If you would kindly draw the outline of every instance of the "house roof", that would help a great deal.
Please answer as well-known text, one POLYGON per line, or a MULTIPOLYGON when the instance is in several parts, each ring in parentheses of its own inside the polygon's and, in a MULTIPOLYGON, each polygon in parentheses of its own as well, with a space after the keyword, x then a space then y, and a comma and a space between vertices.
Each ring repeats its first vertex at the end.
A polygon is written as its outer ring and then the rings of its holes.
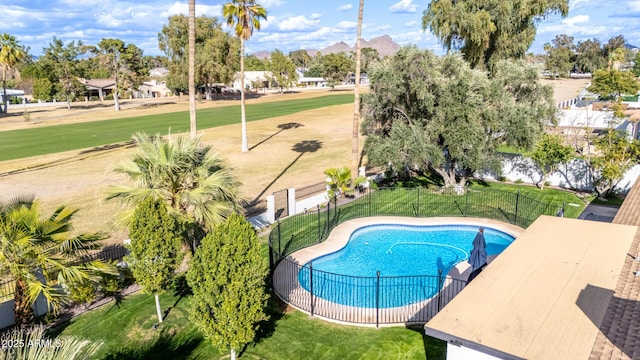
POLYGON ((92 79, 88 80, 84 79, 82 82, 90 89, 110 89, 115 87, 115 80, 111 79, 92 79))
POLYGON ((539 218, 439 313, 425 325, 425 330, 427 334, 464 347, 477 350, 503 358, 559 359, 587 359, 590 355, 612 297, 630 247, 639 228, 634 226, 543 216, 539 218))
MULTIPOLYGON (((640 256, 640 228, 639 228, 628 251, 629 255, 625 257, 622 270, 618 278, 614 294, 609 303, 596 340, 593 346, 590 359, 640 359, 640 277, 634 274, 640 270, 640 261, 635 261, 635 257, 640 256)), ((640 227, 640 178, 638 178, 626 197, 612 223, 629 225, 640 227)))

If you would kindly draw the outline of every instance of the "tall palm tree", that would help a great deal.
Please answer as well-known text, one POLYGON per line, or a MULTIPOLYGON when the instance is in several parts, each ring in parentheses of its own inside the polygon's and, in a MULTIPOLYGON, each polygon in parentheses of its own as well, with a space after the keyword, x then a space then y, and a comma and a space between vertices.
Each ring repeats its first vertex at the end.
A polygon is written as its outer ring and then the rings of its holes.
POLYGON ((238 36, 241 42, 240 66, 241 88, 241 104, 242 152, 249 152, 247 139, 246 128, 245 95, 244 74, 244 58, 245 54, 244 46, 244 42, 252 37, 253 29, 260 30, 260 19, 267 19, 267 12, 265 8, 255 2, 255 0, 233 0, 223 6, 223 14, 229 26, 234 27, 235 34, 238 36))
POLYGON ((95 249, 100 245, 96 242, 104 237, 99 234, 84 234, 72 237, 70 235, 72 218, 76 211, 63 206, 56 209, 50 217, 41 217, 38 204, 31 198, 0 203, 0 273, 9 273, 15 281, 14 301, 16 325, 30 323, 34 317, 32 306, 39 296, 43 296, 49 306, 56 313, 68 300, 68 293, 54 284, 71 286, 90 280, 95 281, 99 280, 98 274, 102 272, 117 274, 115 268, 99 260, 82 264, 78 261, 81 256, 86 255, 88 250, 95 249))
POLYGON ((195 0, 189 0, 188 39, 189 55, 188 74, 189 98, 190 120, 190 137, 194 140, 196 137, 197 124, 196 121, 195 78, 195 33, 196 29, 195 22, 195 0))
POLYGON ((355 86, 354 95, 354 111, 353 118, 352 141, 352 176, 356 177, 358 176, 359 154, 359 129, 360 107, 359 86, 360 88, 361 57, 361 38, 363 15, 364 0, 359 0, 359 7, 357 29, 356 52, 355 86))
POLYGON ((3 73, 2 82, 3 90, 4 108, 0 107, 0 112, 7 112, 9 100, 7 96, 6 85, 7 72, 28 55, 24 47, 19 44, 15 37, 6 33, 0 34, 0 65, 2 68, 2 75, 3 73))
POLYGON ((132 186, 113 186, 108 189, 107 199, 119 199, 130 207, 120 215, 119 223, 123 226, 128 226, 135 206, 143 200, 149 197, 163 200, 172 215, 187 227, 187 240, 193 251, 206 232, 210 231, 215 225, 221 223, 234 212, 240 210, 240 198, 237 191, 238 183, 222 160, 212 154, 210 146, 201 146, 199 138, 192 139, 183 137, 174 138, 170 136, 165 139, 158 136, 152 138, 145 134, 140 133, 133 136, 138 148, 137 152, 129 159, 116 168, 115 171, 124 174, 133 182, 132 186))

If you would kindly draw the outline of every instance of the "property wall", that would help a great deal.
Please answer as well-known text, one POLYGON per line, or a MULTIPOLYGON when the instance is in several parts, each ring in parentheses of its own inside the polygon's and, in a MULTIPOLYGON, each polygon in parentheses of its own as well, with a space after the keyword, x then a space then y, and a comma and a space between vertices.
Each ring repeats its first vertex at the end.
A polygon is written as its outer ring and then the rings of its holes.
MULTIPOLYGON (((13 325, 15 324, 14 299, 0 303, 0 329, 2 329, 13 325)), ((34 309, 34 313, 36 317, 44 314, 49 311, 47 305, 45 298, 43 296, 39 296, 36 301, 32 307, 34 309)))
POLYGON ((498 360, 502 359, 491 355, 487 354, 468 348, 462 346, 458 346, 450 344, 447 344, 447 352, 446 359, 449 360, 498 360))

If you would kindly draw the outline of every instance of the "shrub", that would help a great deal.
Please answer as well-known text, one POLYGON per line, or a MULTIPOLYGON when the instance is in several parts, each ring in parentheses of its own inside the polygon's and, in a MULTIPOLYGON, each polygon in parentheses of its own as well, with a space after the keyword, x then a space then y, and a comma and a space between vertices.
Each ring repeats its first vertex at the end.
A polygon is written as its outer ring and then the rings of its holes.
POLYGON ((524 181, 522 179, 518 178, 519 179, 515 180, 515 183, 518 184, 522 184, 524 181))
POLYGON ((72 288, 70 296, 71 301, 77 304, 83 304, 86 308, 89 304, 95 300, 96 296, 96 289, 94 283, 90 281, 86 281, 79 284, 72 288))

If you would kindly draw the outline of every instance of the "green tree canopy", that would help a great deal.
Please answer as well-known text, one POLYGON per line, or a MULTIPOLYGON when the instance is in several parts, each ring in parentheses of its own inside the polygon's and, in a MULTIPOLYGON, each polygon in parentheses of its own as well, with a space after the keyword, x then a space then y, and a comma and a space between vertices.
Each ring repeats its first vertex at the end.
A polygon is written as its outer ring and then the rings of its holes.
POLYGON ((545 61, 545 68, 551 73, 554 78, 558 77, 568 77, 570 71, 574 68, 575 58, 575 46, 573 42, 574 38, 566 35, 557 35, 552 41, 552 45, 547 43, 544 47, 547 54, 545 61))
POLYGON ((307 68, 312 59, 311 57, 306 50, 302 49, 299 50, 291 51, 288 55, 291 60, 295 65, 297 67, 307 68))
POLYGON ((576 48, 576 67, 578 71, 585 73, 592 73, 606 65, 606 59, 604 55, 600 41, 594 38, 583 41, 579 41, 576 48))
POLYGON ((423 30, 429 29, 441 42, 448 49, 460 49, 466 59, 472 66, 485 65, 491 69, 500 59, 514 59, 523 58, 535 39, 537 22, 556 12, 564 17, 568 15, 569 9, 569 0, 542 0, 538 1, 522 0, 432 0, 423 14, 422 23, 423 30))
POLYGON ((564 145, 563 138, 558 135, 548 134, 544 134, 541 140, 537 143, 534 151, 530 156, 533 161, 539 169, 541 176, 538 186, 542 189, 544 188, 544 184, 550 174, 558 170, 559 166, 569 161, 573 156, 573 147, 564 145))
POLYGON ((615 187, 623 178, 625 173, 635 164, 640 160, 640 140, 635 140, 629 141, 626 137, 626 133, 613 130, 608 128, 604 133, 597 137, 594 142, 599 151, 599 155, 591 157, 589 161, 589 169, 594 182, 595 190, 599 197, 605 197, 612 192, 615 187))
POLYGON ((283 88, 289 88, 296 85, 298 80, 298 75, 296 71, 296 67, 294 63, 278 49, 275 49, 271 54, 269 61, 267 63, 267 70, 272 73, 272 79, 276 81, 282 93, 283 88))
POLYGON ((79 78, 85 75, 82 69, 79 65, 80 61, 79 57, 83 52, 83 46, 82 42, 71 41, 65 46, 61 39, 54 38, 48 47, 44 49, 44 54, 37 60, 45 67, 49 69, 51 76, 55 77, 54 97, 66 100, 68 109, 71 109, 71 102, 77 99, 77 97, 85 93, 86 89, 84 85, 80 83, 79 78))
POLYGON ((598 69, 593 75, 591 85, 587 88, 590 92, 604 97, 613 96, 616 100, 620 95, 627 94, 635 94, 640 88, 640 84, 632 72, 613 69, 598 69))
POLYGON ((499 170, 499 161, 496 155, 496 148, 504 143, 523 148, 531 148, 543 131, 543 125, 554 119, 555 112, 551 88, 540 84, 536 69, 519 63, 501 62, 493 78, 489 78, 486 72, 472 69, 461 57, 453 55, 438 57, 431 52, 409 47, 375 65, 369 75, 371 89, 363 97, 363 131, 366 136, 365 151, 371 164, 385 167, 390 164, 394 171, 403 172, 409 169, 423 172, 433 170, 443 178, 446 186, 456 185, 456 175, 460 175, 457 184, 464 185, 468 177, 478 170, 489 169, 499 170))
POLYGON ((175 271, 181 260, 181 226, 175 219, 168 214, 167 209, 162 200, 149 197, 136 206, 129 230, 131 242, 129 246, 130 252, 126 259, 137 282, 145 292, 154 294, 156 302, 156 308, 159 322, 163 321, 158 295, 169 288, 174 277, 175 271))
POLYGON ((6 88, 7 74, 9 70, 13 68, 24 59, 28 57, 28 52, 26 48, 20 44, 14 36, 6 33, 0 34, 0 66, 2 73, 4 107, 0 106, 0 113, 7 112, 9 100, 7 96, 6 88))
POLYGON ((31 323, 34 317, 32 306, 39 296, 43 296, 49 306, 56 313, 69 299, 69 293, 54 285, 58 284, 70 288, 79 283, 99 280, 99 273, 118 274, 113 267, 99 260, 81 264, 77 261, 91 250, 99 247, 98 241, 105 237, 101 234, 83 234, 72 236, 72 220, 76 211, 62 205, 47 217, 41 215, 38 203, 29 198, 0 203, 0 273, 11 275, 15 281, 14 301, 16 325, 31 323))
POLYGON ((265 287, 265 280, 268 274, 267 266, 260 252, 260 248, 256 233, 251 224, 240 215, 234 214, 205 237, 190 264, 186 279, 193 291, 190 313, 190 319, 215 346, 230 348, 231 358, 235 359, 236 352, 254 339, 258 322, 268 319, 264 312, 268 296, 265 287))
POLYGON ((346 80, 348 74, 354 71, 355 67, 354 61, 344 53, 335 54, 334 52, 321 57, 321 60, 323 72, 322 76, 326 79, 333 85, 339 84, 346 80))

